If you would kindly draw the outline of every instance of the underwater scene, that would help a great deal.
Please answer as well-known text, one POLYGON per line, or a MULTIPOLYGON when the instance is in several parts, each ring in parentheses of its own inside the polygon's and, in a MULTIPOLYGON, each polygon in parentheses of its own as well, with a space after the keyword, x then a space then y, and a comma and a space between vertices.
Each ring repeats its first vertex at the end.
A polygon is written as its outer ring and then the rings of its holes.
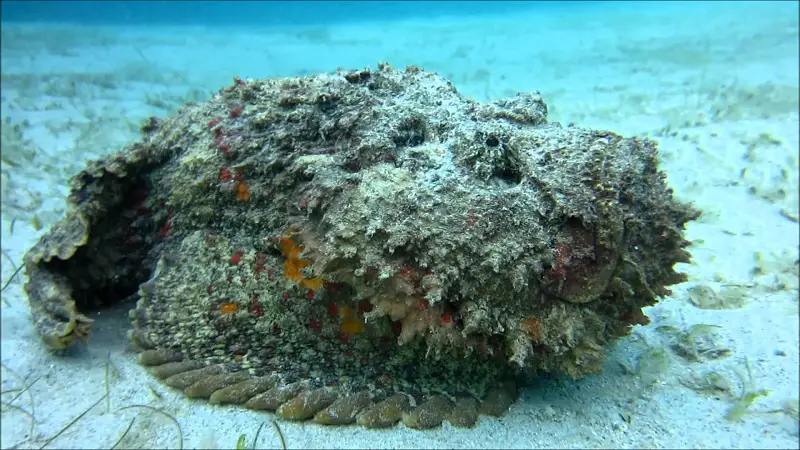
POLYGON ((3 1, 0 5, 2 217, 0 447, 4 449, 513 448, 796 448, 800 447, 798 294, 800 227, 798 2, 568 2, 436 1, 155 2, 3 1))

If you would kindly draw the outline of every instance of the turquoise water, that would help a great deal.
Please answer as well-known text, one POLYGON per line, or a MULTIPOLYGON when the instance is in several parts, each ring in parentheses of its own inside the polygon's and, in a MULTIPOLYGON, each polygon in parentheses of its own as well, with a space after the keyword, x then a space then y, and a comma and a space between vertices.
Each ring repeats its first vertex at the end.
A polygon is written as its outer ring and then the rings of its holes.
POLYGON ((12 22, 39 21, 103 25, 151 24, 220 25, 326 25, 381 20, 392 20, 414 18, 429 18, 444 15, 458 16, 488 14, 504 14, 534 10, 543 11, 567 8, 593 8, 602 6, 585 3, 568 5, 563 2, 434 1, 428 2, 394 1, 285 1, 265 2, 231 1, 181 2, 142 2, 120 1, 116 2, 38 1, 2 2, 0 9, 4 21, 12 22))

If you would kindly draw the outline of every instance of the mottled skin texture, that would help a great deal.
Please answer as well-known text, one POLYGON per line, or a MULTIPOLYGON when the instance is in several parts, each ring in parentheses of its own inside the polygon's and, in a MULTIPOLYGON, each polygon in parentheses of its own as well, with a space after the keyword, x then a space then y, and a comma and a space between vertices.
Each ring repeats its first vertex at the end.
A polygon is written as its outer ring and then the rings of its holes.
POLYGON ((462 97, 448 81, 413 67, 400 72, 382 64, 378 69, 284 79, 237 81, 203 104, 187 106, 172 117, 145 123, 142 140, 103 161, 93 162, 72 181, 71 210, 26 256, 27 290, 36 327, 47 345, 60 349, 89 334, 92 322, 83 313, 106 304, 136 298, 130 338, 143 351, 141 363, 190 395, 254 408, 289 383, 302 383, 303 389, 291 395, 325 399, 289 409, 290 398, 269 404, 291 417, 309 419, 337 400, 345 422, 386 427, 401 419, 420 428, 436 427, 451 414, 452 404, 472 405, 469 414, 452 421, 472 427, 474 409, 490 415, 502 414, 516 398, 515 380, 538 371, 554 371, 578 377, 600 371, 606 342, 647 321, 640 309, 669 293, 668 286, 685 280, 672 266, 689 259, 681 229, 698 212, 674 200, 658 167, 656 146, 652 141, 623 138, 613 133, 547 123, 547 107, 536 93, 483 104, 462 97), (409 394, 415 403, 375 415, 369 406, 398 393, 409 394))

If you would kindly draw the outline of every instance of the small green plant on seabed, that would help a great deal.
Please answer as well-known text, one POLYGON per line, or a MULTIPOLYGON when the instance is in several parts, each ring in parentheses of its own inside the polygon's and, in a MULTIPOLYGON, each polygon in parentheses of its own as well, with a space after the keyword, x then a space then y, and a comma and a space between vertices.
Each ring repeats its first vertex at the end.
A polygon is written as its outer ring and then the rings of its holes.
POLYGON ((732 406, 727 412, 725 417, 728 421, 737 422, 747 413, 749 408, 759 397, 763 397, 769 395, 769 391, 765 389, 757 389, 755 381, 752 375, 752 370, 748 359, 745 358, 746 375, 739 370, 734 371, 740 380, 742 385, 742 391, 739 397, 734 402, 732 406))

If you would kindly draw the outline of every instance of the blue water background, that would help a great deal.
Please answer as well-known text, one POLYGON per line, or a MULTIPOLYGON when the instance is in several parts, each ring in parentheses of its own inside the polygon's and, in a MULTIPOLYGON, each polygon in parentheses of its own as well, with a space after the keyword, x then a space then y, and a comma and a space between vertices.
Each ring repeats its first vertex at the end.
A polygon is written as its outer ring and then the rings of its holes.
MULTIPOLYGON (((89 1, 4 1, 0 2, 0 11, 3 22, 56 22, 93 25, 123 24, 128 25, 168 24, 175 25, 324 25, 363 21, 377 21, 444 16, 461 16, 491 14, 507 14, 532 10, 553 11, 565 8, 601 9, 610 6, 610 2, 506 1, 285 1, 89 1)), ((644 7, 647 2, 626 2, 626 9, 636 9, 644 7)))

